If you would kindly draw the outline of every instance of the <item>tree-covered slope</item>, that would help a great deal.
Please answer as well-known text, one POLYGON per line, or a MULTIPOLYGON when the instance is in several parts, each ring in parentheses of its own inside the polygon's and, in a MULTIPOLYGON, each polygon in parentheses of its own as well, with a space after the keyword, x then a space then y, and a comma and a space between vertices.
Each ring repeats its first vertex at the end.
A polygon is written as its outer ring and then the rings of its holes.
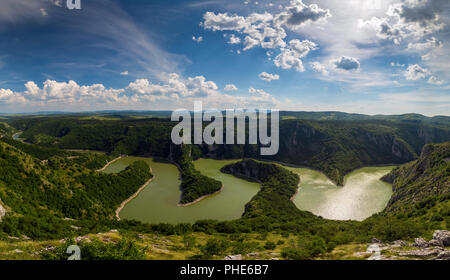
MULTIPOLYGON (((280 148, 277 155, 263 158, 294 164, 309 166, 322 171, 335 182, 341 185, 345 174, 363 166, 381 164, 402 164, 416 159, 424 144, 450 141, 450 130, 448 117, 429 118, 418 115, 386 116, 372 116, 330 113, 299 113, 293 116, 285 115, 295 119, 288 118, 280 122, 280 148)), ((23 135, 29 142, 63 148, 99 150, 114 154, 147 155, 165 157, 169 157, 171 144, 170 136, 171 130, 175 123, 165 119, 148 119, 122 118, 115 120, 104 120, 75 117, 76 116, 44 117, 34 117, 18 118, 10 123, 14 128, 25 131, 23 135)), ((244 158, 260 158, 258 145, 225 145, 200 145, 195 150, 200 152, 200 156, 211 157, 219 159, 244 158)))
POLYGON ((222 186, 221 182, 203 175, 197 170, 195 168, 192 162, 192 145, 181 145, 177 146, 173 145, 171 147, 170 159, 176 163, 180 169, 182 179, 181 188, 182 194, 180 200, 180 205, 186 205, 206 196, 217 192, 221 190, 222 186))
POLYGON ((426 200, 436 197, 448 198, 450 191, 450 142, 439 144, 430 144, 425 146, 418 160, 409 163, 398 167, 382 179, 393 184, 393 188, 394 194, 389 202, 386 211, 398 211, 404 209, 409 209, 421 202, 426 204, 426 200))
MULTIPOLYGON (((63 218, 91 220, 96 219, 109 219, 113 217, 115 209, 123 201, 130 196, 152 176, 146 163, 142 161, 137 162, 118 174, 104 174, 85 167, 93 162, 82 160, 76 157, 65 157, 57 154, 45 160, 41 160, 17 148, 0 140, 0 197, 4 206, 9 211, 0 224, 0 231, 10 235, 25 234, 33 238, 43 238, 54 235, 67 233, 69 229, 64 225, 63 218)), ((33 149, 40 149, 37 145, 33 149)))

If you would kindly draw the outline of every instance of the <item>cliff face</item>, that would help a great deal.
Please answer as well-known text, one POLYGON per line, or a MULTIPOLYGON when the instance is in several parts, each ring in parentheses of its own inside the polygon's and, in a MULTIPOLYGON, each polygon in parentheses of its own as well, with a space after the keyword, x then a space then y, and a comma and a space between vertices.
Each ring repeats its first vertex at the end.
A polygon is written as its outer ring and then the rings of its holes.
MULTIPOLYGON (((416 115, 404 116, 359 116, 336 113, 302 113, 298 115, 310 119, 285 119, 280 122, 280 143, 278 155, 262 158, 311 167, 322 171, 337 184, 342 184, 345 174, 364 166, 382 164, 402 164, 417 159, 424 145, 432 142, 436 143, 450 141, 450 117, 428 118, 416 115)), ((75 117, 68 116, 63 118, 26 118, 17 120, 12 123, 14 127, 24 131, 23 136, 28 139, 47 139, 45 143, 63 148, 100 150, 116 154, 147 155, 162 157, 169 156, 171 144, 170 134, 174 123, 161 119, 147 119, 137 120, 127 119, 115 121, 81 120, 75 117)), ((193 155, 213 158, 220 159, 233 159, 250 158, 261 159, 259 146, 247 144, 243 145, 224 145, 198 145, 193 148, 193 155)))
MULTIPOLYGON (((311 167, 322 171, 337 184, 342 185, 345 174, 364 166, 382 164, 402 164, 414 160, 419 156, 416 147, 422 147, 423 137, 429 140, 434 138, 428 134, 426 129, 421 130, 421 136, 417 135, 418 131, 410 132, 414 129, 404 129, 403 133, 408 142, 399 133, 400 129, 391 124, 387 125, 378 123, 342 121, 330 121, 324 122, 312 121, 293 120, 280 122, 280 147, 277 155, 263 158, 282 162, 311 167)), ((253 145, 218 145, 213 150, 203 147, 203 151, 207 151, 208 156, 216 158, 261 158, 258 147, 253 145)))
POLYGON ((424 146, 421 154, 418 160, 401 166, 397 168, 382 178, 385 181, 393 184, 393 189, 394 193, 388 204, 386 211, 394 211, 402 208, 406 208, 429 197, 448 194, 450 193, 450 142, 439 144, 432 144, 424 146))

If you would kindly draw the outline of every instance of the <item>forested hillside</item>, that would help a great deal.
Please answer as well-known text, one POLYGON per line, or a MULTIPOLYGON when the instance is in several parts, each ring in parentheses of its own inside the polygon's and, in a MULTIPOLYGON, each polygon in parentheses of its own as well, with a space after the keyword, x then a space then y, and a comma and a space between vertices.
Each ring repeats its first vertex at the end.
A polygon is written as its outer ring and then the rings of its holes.
POLYGON ((89 168, 97 165, 93 159, 97 155, 66 156, 60 151, 55 155, 43 160, 30 154, 43 155, 50 151, 46 150, 42 152, 38 146, 33 146, 34 151, 20 142, 15 141, 19 147, 25 148, 31 154, 0 140, 0 197, 8 213, 2 220, 0 227, 1 234, 16 236, 22 234, 32 238, 45 238, 56 236, 70 235, 71 228, 63 219, 77 219, 86 220, 112 218, 115 210, 119 204, 133 193, 152 176, 146 163, 140 161, 135 163, 120 173, 109 175, 97 172, 89 168))
MULTIPOLYGON (((280 123, 280 149, 277 155, 263 158, 299 165, 308 166, 322 171, 338 184, 342 184, 344 175, 362 166, 382 164, 402 164, 416 159, 425 144, 450 141, 449 117, 428 118, 420 115, 386 116, 370 116, 339 113, 299 113, 293 116, 288 111, 281 115, 287 118, 280 123)), ((145 155, 168 157, 170 153, 171 142, 170 137, 171 130, 175 123, 163 118, 151 119, 122 118, 101 120, 93 118, 70 116, 49 117, 30 117, 11 120, 11 125, 17 129, 24 131, 23 137, 32 143, 68 149, 82 149, 99 150, 114 154, 145 155)), ((260 158, 258 145, 216 145, 210 146, 202 145, 193 150, 200 155, 219 159, 252 158, 260 158)))
MULTIPOLYGON (((386 212, 395 212, 409 210, 415 207, 419 210, 424 207, 431 207, 448 200, 450 195, 450 142, 439 144, 430 144, 425 146, 418 160, 398 167, 382 179, 393 184, 394 193, 387 207, 386 212)), ((450 208, 444 204, 441 211, 436 213, 436 219, 439 220, 450 214, 450 208)))

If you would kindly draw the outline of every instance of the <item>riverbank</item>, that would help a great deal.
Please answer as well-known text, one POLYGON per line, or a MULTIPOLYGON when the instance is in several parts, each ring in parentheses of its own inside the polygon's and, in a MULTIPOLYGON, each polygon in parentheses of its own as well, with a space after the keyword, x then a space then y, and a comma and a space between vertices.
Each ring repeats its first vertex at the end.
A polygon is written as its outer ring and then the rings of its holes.
POLYGON ((128 157, 126 156, 119 156, 119 157, 114 159, 106 164, 103 168, 96 170, 97 172, 101 172, 103 171, 109 166, 115 162, 125 157, 128 157))
POLYGON ((177 204, 178 207, 185 207, 190 206, 197 203, 202 200, 209 197, 219 193, 223 190, 224 186, 224 184, 222 184, 222 187, 216 192, 202 196, 191 202, 183 204, 177 204))
MULTIPOLYGON (((115 214, 117 220, 120 221, 120 217, 119 214, 126 205, 128 203, 138 196, 142 190, 144 190, 146 186, 150 184, 153 180, 155 176, 153 174, 153 177, 151 178, 140 187, 134 194, 124 201, 122 202, 120 206, 116 209, 115 214)), ((151 168, 150 171, 151 172, 152 172, 151 168)))
POLYGON ((17 141, 19 141, 23 143, 25 143, 23 138, 22 140, 20 137, 20 135, 24 132, 20 131, 12 135, 12 138, 17 141))

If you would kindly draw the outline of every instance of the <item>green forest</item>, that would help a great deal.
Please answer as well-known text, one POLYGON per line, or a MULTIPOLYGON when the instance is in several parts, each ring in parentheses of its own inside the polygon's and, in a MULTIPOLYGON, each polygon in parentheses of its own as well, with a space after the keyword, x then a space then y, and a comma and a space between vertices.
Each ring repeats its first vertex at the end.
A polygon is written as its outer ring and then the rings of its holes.
MULTIPOLYGON (((205 244, 200 254, 192 258, 204 258, 226 250, 234 250, 233 243, 224 242, 222 237, 246 234, 263 234, 296 235, 296 243, 283 247, 282 257, 289 259, 309 259, 330 252, 337 246, 354 242, 368 242, 374 237, 389 241, 430 235, 434 229, 450 229, 449 172, 450 142, 439 144, 425 143, 450 141, 446 120, 375 119, 363 120, 307 120, 289 119, 281 123, 281 151, 276 157, 262 158, 254 154, 259 150, 253 145, 243 145, 208 147, 197 145, 173 146, 170 141, 170 129, 174 125, 165 119, 139 119, 123 118, 116 120, 82 119, 72 116, 42 118, 30 117, 9 119, 8 126, 14 127, 0 138, 0 196, 8 214, 0 221, 0 240, 23 236, 36 240, 71 238, 84 234, 116 229, 128 234, 159 234, 165 236, 189 236, 194 233, 216 236, 205 244), (179 165, 182 181, 180 203, 189 203, 200 197, 221 190, 221 182, 200 174, 191 162, 201 157, 224 158, 249 158, 223 168, 222 172, 262 184, 261 190, 245 205, 245 211, 240 219, 229 221, 201 220, 191 224, 147 224, 131 220, 117 221, 114 216, 115 209, 153 176, 146 162, 137 161, 118 174, 107 174, 95 171, 120 154, 161 157, 179 165), (259 161, 259 159, 275 160, 307 166, 321 170, 337 183, 342 183, 343 175, 358 167, 373 164, 404 163, 382 179, 393 184, 394 193, 386 209, 362 222, 326 220, 309 212, 299 210, 290 199, 296 193, 300 179, 297 175, 277 165, 259 161), (24 142, 13 140, 10 136, 17 131, 23 131, 24 142)), ((102 249, 116 256, 138 258, 142 257, 133 244, 124 242, 110 248, 100 244, 84 245, 95 259, 102 249)), ((63 257, 60 250, 45 257, 50 259, 63 257)), ((282 246, 271 241, 265 245, 269 248, 282 246)))

